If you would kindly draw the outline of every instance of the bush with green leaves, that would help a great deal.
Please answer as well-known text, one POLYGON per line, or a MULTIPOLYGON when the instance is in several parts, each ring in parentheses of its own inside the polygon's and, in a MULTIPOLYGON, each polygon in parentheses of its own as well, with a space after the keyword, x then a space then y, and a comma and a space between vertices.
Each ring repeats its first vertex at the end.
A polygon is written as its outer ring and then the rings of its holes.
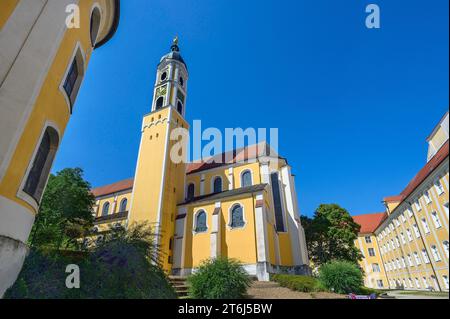
POLYGON ((301 292, 315 292, 321 290, 319 283, 316 278, 310 276, 296 275, 280 274, 276 274, 271 276, 271 280, 278 282, 282 286, 294 290, 301 292))
POLYGON ((189 286, 189 297, 196 299, 237 299, 244 298, 251 281, 247 273, 239 261, 222 257, 204 260, 195 273, 188 278, 189 286))
POLYGON ((322 285, 329 290, 334 292, 343 294, 348 293, 358 293, 363 285, 363 275, 361 269, 355 264, 351 262, 345 261, 331 261, 321 266, 319 270, 319 280, 322 285))
POLYGON ((154 241, 154 236, 150 229, 143 224, 131 226, 128 230, 117 228, 106 235, 103 241, 89 252, 81 252, 70 253, 54 250, 33 249, 25 261, 24 266, 15 284, 7 292, 4 298, 17 299, 25 298, 32 299, 176 299, 176 294, 163 271, 157 264, 154 241), (80 289, 67 289, 66 284, 66 266, 70 264, 76 264, 80 269, 80 289))

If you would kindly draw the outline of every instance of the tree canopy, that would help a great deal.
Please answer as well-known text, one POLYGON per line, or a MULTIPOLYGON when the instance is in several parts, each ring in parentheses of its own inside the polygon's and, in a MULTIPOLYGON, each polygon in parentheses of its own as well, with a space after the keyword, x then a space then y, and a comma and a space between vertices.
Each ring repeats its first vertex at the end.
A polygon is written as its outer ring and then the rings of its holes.
POLYGON ((344 260, 356 263, 361 258, 361 254, 354 244, 354 241, 357 237, 360 227, 352 218, 348 211, 336 204, 322 204, 316 209, 313 219, 303 216, 301 217, 307 241, 307 246, 310 259, 318 266, 334 260, 344 260))
POLYGON ((29 241, 31 246, 38 247, 65 248, 76 248, 78 245, 77 239, 87 234, 93 225, 94 218, 92 214, 92 208, 95 202, 95 198, 90 191, 90 184, 83 179, 83 170, 79 168, 67 168, 60 171, 55 175, 51 174, 41 202, 40 208, 33 227, 29 241))

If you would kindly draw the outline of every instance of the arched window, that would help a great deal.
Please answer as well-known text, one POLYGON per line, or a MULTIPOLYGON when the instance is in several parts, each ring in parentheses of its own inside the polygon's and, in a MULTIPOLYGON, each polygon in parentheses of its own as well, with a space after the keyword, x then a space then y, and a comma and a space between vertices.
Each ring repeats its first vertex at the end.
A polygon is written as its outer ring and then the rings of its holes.
POLYGON ((85 56, 80 43, 77 43, 75 50, 73 59, 71 60, 62 83, 60 89, 63 93, 67 103, 69 107, 70 114, 72 114, 74 104, 76 99, 84 76, 85 70, 85 56))
POLYGON ((203 211, 199 211, 196 215, 195 224, 195 232, 206 232, 207 228, 206 217, 206 213, 202 210, 203 211))
POLYGON ((158 110, 162 108, 164 100, 164 99, 162 96, 158 98, 156 102, 156 110, 158 110))
POLYGON ((192 183, 188 185, 187 194, 187 200, 192 200, 195 196, 195 185, 192 183))
POLYGON ((222 192, 222 179, 221 177, 217 177, 214 179, 213 186, 213 192, 216 193, 222 192))
POLYGON ((40 202, 48 177, 59 143, 59 136, 56 130, 49 126, 45 130, 34 158, 33 163, 27 177, 23 190, 26 194, 30 195, 38 203, 40 202))
POLYGON ((245 222, 243 216, 243 209, 241 205, 237 204, 233 206, 231 210, 230 223, 230 227, 235 228, 243 227, 245 224, 245 222))
POLYGON ((241 187, 247 187, 252 185, 252 180, 251 171, 247 170, 243 172, 241 176, 241 187))
POLYGON ((127 211, 127 202, 128 202, 126 198, 122 199, 122 200, 120 204, 120 212, 124 212, 127 211))
POLYGON ((182 114, 183 116, 183 105, 180 100, 179 102, 178 100, 177 105, 177 110, 181 116, 182 114))
POLYGON ((102 212, 102 216, 107 216, 109 213, 109 208, 110 206, 109 202, 106 202, 103 206, 102 212))
POLYGON ((92 47, 95 47, 96 42, 98 35, 100 27, 101 17, 100 11, 98 7, 95 7, 93 11, 91 16, 90 27, 90 33, 91 43, 92 47))

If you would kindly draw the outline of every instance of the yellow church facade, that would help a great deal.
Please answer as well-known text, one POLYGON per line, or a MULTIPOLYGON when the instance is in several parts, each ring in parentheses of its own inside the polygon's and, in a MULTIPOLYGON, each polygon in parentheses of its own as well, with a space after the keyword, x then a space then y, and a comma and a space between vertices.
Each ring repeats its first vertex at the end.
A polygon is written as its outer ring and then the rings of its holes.
POLYGON ((0 260, 0 296, 14 281, 21 268, 27 249, 26 243, 45 188, 51 167, 71 114, 76 111, 74 104, 93 51, 107 42, 115 33, 119 20, 119 0, 50 0, 46 1, 24 0, 0 0, 0 7, 0 260))
POLYGON ((387 208, 385 213, 356 216, 355 221, 361 225, 362 230, 355 244, 361 251, 364 257, 360 264, 365 269, 367 286, 373 288, 449 291, 449 156, 449 113, 447 112, 439 122, 427 139, 428 146, 427 162, 399 195, 383 198, 387 208), (374 256, 368 256, 366 237, 369 236, 376 251, 374 256), (383 282, 383 287, 371 279, 376 277, 383 282))
POLYGON ((166 272, 173 275, 185 276, 193 272, 204 260, 221 256, 237 259, 242 263, 249 274, 257 276, 259 280, 269 280, 269 274, 281 272, 301 274, 309 274, 308 260, 304 232, 301 225, 293 174, 287 161, 274 152, 267 143, 261 143, 214 156, 201 162, 186 163, 185 159, 180 161, 174 160, 174 149, 183 140, 170 138, 176 130, 190 128, 185 119, 188 75, 187 67, 179 51, 178 42, 174 41, 170 52, 162 57, 157 70, 152 111, 143 118, 138 159, 134 178, 94 189, 93 193, 96 197, 96 232, 107 231, 111 225, 128 226, 135 222, 146 222, 151 224, 156 231, 161 263, 166 272))

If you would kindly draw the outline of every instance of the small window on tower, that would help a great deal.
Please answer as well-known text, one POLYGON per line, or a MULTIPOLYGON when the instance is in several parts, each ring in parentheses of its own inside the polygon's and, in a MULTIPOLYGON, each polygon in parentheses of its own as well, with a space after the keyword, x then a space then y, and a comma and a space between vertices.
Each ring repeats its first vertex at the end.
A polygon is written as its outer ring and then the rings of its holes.
POLYGON ((155 109, 157 110, 162 108, 164 99, 163 97, 159 97, 156 102, 156 107, 155 109))
POLYGON ((179 100, 177 103, 177 110, 180 114, 181 116, 183 113, 183 106, 181 102, 179 100))
POLYGON ((167 79, 167 72, 163 72, 161 76, 161 80, 164 81, 167 79))
POLYGON ((184 86, 184 81, 183 77, 180 77, 179 82, 181 86, 184 86))

